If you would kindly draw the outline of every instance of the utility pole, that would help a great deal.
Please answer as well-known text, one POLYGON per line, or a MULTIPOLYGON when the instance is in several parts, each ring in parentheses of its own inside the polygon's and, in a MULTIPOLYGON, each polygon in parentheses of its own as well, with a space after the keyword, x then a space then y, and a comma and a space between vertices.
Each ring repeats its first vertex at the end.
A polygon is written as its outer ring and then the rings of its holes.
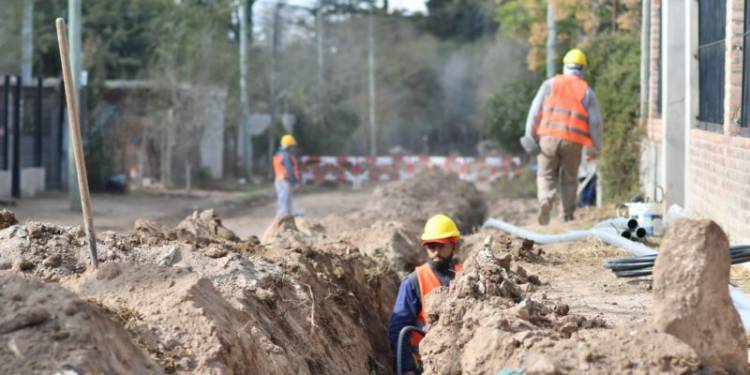
POLYGON ((273 129, 276 122, 276 86, 278 58, 278 48, 280 36, 279 28, 280 12, 282 5, 280 2, 275 5, 273 16, 273 29, 271 41, 272 45, 271 62, 270 93, 271 97, 270 100, 271 120, 268 131, 268 152, 269 162, 272 160, 274 151, 275 140, 273 129))
POLYGON ((323 0, 320 0, 316 12, 315 10, 316 20, 316 31, 317 53, 317 86, 318 92, 317 99, 317 115, 319 122, 322 117, 324 86, 324 64, 323 45, 324 47, 323 38, 324 29, 323 8, 323 0))
POLYGON ((547 24, 548 28, 547 47, 547 57, 546 61, 547 73, 547 78, 552 78, 556 73, 555 61, 556 57, 556 24, 555 20, 554 9, 551 0, 548 0, 547 9, 547 24))
POLYGON ((22 79, 27 82, 31 82, 32 75, 33 53, 33 16, 34 0, 25 0, 24 7, 22 35, 22 79))
POLYGON ((250 108, 248 88, 248 59, 247 16, 249 10, 244 0, 238 0, 237 5, 237 10, 239 21, 240 34, 239 39, 240 91, 240 96, 241 116, 239 124, 240 132, 240 147, 242 151, 242 159, 245 170, 244 176, 250 181, 252 174, 253 164, 252 141, 249 129, 250 108))
MULTIPOLYGON (((73 88, 76 93, 79 93, 81 76, 81 0, 68 0, 68 16, 69 20, 68 35, 70 46, 69 54, 71 65, 73 88)), ((81 211, 81 204, 79 194, 79 190, 74 162, 74 149, 71 147, 69 131, 66 134, 68 180, 68 187, 69 205, 71 210, 77 211, 81 211)))
POLYGON ((375 100, 376 91, 375 82, 375 68, 376 70, 374 51, 374 29, 373 12, 374 4, 371 6, 368 21, 368 65, 369 111, 369 125, 370 147, 370 152, 371 156, 377 156, 376 133, 375 100))

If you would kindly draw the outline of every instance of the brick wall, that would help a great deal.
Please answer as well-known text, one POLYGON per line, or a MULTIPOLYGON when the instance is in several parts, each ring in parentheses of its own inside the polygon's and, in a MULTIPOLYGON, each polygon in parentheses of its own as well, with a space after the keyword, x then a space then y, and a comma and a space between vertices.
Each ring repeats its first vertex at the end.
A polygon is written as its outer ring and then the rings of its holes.
POLYGON ((750 138, 742 137, 732 137, 717 133, 698 129, 691 129, 689 177, 687 190, 690 211, 694 211, 700 215, 714 220, 721 225, 733 241, 750 241, 750 138))
POLYGON ((727 27, 725 79, 725 118, 722 132, 713 132, 696 129, 691 129, 689 150, 690 156, 687 191, 690 210, 700 215, 714 220, 722 226, 733 242, 750 242, 750 138, 739 136, 739 122, 741 118, 742 84, 742 70, 743 64, 742 51, 744 23, 744 0, 730 0, 727 5, 727 27))

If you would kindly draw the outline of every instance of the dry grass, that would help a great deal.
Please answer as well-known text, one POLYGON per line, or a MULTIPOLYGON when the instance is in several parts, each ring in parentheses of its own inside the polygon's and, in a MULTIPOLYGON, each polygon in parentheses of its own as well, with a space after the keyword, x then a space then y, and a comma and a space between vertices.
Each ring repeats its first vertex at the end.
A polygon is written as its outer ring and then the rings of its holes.
POLYGON ((585 241, 580 241, 563 244, 550 247, 544 250, 550 255, 569 265, 578 265, 599 266, 606 260, 629 256, 625 251, 596 240, 587 240, 585 241))

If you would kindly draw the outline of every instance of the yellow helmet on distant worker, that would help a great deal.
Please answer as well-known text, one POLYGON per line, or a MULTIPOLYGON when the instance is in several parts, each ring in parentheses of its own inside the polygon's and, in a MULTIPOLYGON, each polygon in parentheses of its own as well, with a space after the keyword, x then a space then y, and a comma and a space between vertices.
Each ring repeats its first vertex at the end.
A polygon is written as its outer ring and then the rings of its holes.
POLYGON ((567 52, 563 59, 563 63, 566 65, 570 64, 582 66, 583 68, 587 68, 587 60, 586 55, 579 49, 575 48, 567 52))
POLYGON ((297 144, 297 143, 294 137, 290 134, 285 134, 281 139, 281 146, 293 146, 297 144))
POLYGON ((454 221, 446 215, 438 214, 429 219, 425 224, 424 231, 421 237, 423 243, 432 241, 453 239, 457 241, 460 237, 460 233, 454 221))

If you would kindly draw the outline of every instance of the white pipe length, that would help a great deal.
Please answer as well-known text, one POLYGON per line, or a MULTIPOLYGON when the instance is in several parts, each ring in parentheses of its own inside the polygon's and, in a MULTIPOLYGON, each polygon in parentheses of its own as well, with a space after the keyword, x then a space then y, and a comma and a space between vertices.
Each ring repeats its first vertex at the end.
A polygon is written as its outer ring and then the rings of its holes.
MULTIPOLYGON (((634 256, 656 255, 656 251, 645 245, 625 239, 620 236, 620 229, 627 224, 627 219, 612 219, 601 222, 589 230, 570 231, 566 233, 553 235, 536 233, 513 225, 498 219, 489 219, 484 223, 483 228, 496 228, 515 236, 531 240, 537 243, 542 244, 576 241, 592 237, 597 238, 609 244, 623 249, 634 256)), ((739 314, 746 332, 750 332, 750 298, 739 289, 729 286, 730 296, 736 309, 739 314)))

